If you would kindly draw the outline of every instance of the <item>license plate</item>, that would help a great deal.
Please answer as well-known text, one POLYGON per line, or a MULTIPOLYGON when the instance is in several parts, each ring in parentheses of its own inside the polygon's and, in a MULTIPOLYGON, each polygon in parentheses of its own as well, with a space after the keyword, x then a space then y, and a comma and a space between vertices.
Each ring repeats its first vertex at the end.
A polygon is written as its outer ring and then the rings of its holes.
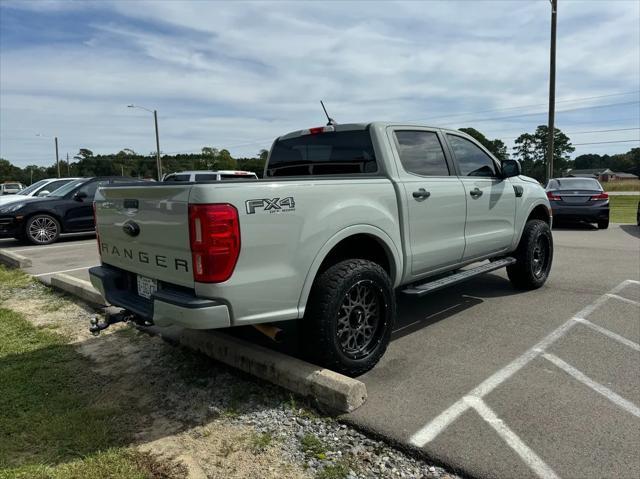
POLYGON ((137 275, 137 289, 138 295, 142 297, 147 299, 151 299, 152 294, 157 291, 157 280, 143 276, 137 275))

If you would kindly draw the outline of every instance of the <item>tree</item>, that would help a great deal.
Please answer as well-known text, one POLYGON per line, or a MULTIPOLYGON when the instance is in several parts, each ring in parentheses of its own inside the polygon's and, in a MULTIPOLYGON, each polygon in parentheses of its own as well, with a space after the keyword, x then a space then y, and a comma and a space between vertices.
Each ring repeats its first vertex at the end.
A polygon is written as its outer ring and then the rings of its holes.
POLYGON ((499 139, 490 140, 483 134, 477 130, 468 126, 467 128, 460 128, 459 130, 471 136, 479 142, 493 154, 497 159, 501 161, 505 160, 509 158, 507 148, 503 141, 499 139))
MULTIPOLYGON (((515 140, 514 155, 520 160, 524 174, 531 176, 542 182, 546 179, 547 150, 548 146, 548 127, 545 125, 539 125, 533 134, 528 133, 524 133, 515 140)), ((560 129, 554 127, 554 170, 551 176, 559 176, 573 164, 569 155, 575 150, 570 141, 569 137, 563 133, 560 129)))

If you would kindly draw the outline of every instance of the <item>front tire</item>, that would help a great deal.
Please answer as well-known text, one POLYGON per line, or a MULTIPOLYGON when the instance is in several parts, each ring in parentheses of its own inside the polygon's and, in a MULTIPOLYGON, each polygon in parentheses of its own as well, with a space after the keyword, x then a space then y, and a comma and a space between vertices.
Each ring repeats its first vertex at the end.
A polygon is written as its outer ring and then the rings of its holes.
POLYGON ((303 348, 309 351, 312 360, 325 367, 350 376, 357 376, 373 368, 385 352, 388 345, 395 320, 396 308, 394 290, 389 276, 381 266, 371 261, 360 259, 349 259, 331 266, 316 279, 308 301, 303 322, 303 348))
POLYGON ((49 215, 43 214, 39 214, 31 217, 27 222, 24 229, 24 237, 31 243, 37 245, 46 245, 55 242, 59 237, 61 229, 59 221, 55 218, 49 215))
POLYGON ((517 262, 507 267, 507 273, 510 280, 515 287, 519 289, 530 290, 540 288, 547 280, 550 270, 553 258, 553 238, 548 224, 541 220, 530 220, 526 224, 517 250, 515 256, 517 262))

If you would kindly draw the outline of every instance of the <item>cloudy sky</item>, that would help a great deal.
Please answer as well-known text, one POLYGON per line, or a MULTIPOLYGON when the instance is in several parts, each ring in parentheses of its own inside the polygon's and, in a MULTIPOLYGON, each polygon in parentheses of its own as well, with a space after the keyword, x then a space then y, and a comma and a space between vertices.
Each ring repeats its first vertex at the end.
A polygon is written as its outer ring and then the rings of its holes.
MULTIPOLYGON (((155 150, 152 116, 145 111, 125 108, 132 102, 159 111, 161 150, 166 153, 198 151, 203 146, 227 147, 234 156, 253 155, 280 133, 325 123, 318 101, 324 99, 333 117, 340 123, 377 120, 410 121, 457 128, 469 125, 510 144, 517 135, 546 122, 550 12, 549 0, 481 1, 344 2, 327 0, 315 2, 99 1, 1 1, 0 6, 0 156, 22 166, 29 164, 49 165, 54 158, 53 137, 59 136, 61 156, 85 147, 97 153, 116 152, 125 147, 145 154, 155 150)), ((577 146, 577 152, 616 153, 640 145, 640 0, 559 0, 557 96, 557 126, 566 131, 577 146)))

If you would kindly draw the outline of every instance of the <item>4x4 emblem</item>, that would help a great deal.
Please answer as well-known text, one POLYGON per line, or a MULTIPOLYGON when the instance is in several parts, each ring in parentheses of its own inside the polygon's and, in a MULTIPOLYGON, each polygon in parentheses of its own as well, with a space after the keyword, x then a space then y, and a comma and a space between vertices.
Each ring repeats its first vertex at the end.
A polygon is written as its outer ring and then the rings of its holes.
POLYGON ((247 200, 245 203, 247 214, 255 214, 257 209, 262 209, 271 213, 294 211, 295 207, 295 202, 293 197, 287 197, 285 198, 277 198, 267 199, 269 198, 247 200))

